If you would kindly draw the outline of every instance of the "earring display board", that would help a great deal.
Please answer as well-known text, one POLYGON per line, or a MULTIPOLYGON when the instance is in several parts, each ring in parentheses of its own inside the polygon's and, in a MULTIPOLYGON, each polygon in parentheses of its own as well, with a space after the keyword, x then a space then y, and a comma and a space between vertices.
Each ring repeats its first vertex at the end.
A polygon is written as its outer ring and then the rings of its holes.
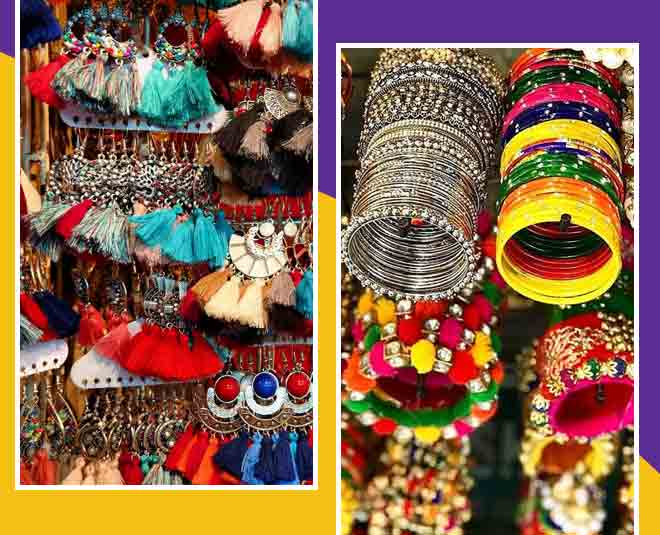
POLYGON ((72 3, 32 0, 21 12, 21 124, 22 132, 20 288, 20 486, 104 485, 119 489, 129 486, 266 486, 274 488, 314 484, 314 295, 313 104, 312 100, 313 4, 311 0, 223 2, 202 9, 193 2, 142 2, 124 1, 72 3))
MULTIPOLYGON (((633 127, 635 60, 633 49, 448 49, 342 48, 341 53, 341 199, 343 247, 341 316, 342 424, 342 533, 442 533, 478 535, 617 534, 633 530, 630 456, 634 442, 633 259, 633 218, 625 212, 626 197, 632 198, 634 146, 633 127), (452 296, 420 292, 442 280, 442 273, 422 270, 420 262, 431 257, 435 222, 419 203, 457 210, 464 216, 472 209, 463 182, 447 180, 446 167, 484 187, 483 210, 475 219, 475 277, 452 296), (577 209, 585 190, 602 200, 612 226, 588 230, 577 209), (486 132, 484 118, 501 104, 494 128, 494 150, 484 178, 471 160, 489 138, 469 133, 486 132), (356 232, 368 232, 397 267, 391 270, 351 244, 356 232), (557 217, 542 204, 566 184, 570 194, 557 217), (562 294, 563 281, 584 278, 602 268, 608 272, 582 281, 583 295, 562 294), (397 184, 399 195, 378 196, 389 180, 397 184), (466 121, 465 137, 451 130, 456 117, 466 121), (501 90, 489 100, 488 84, 501 79, 501 90), (612 238, 611 250, 597 232, 612 238), (411 262, 398 264, 400 250, 411 262), (545 184, 544 197, 532 197, 545 184), (526 225, 535 209, 539 219, 526 225), (510 220, 520 227, 509 233, 510 220), (585 270, 571 272, 580 261, 585 270), (572 256, 559 251, 573 246, 572 256)), ((443 266, 463 261, 458 253, 443 266)), ((459 217, 446 218, 456 226, 459 217)))

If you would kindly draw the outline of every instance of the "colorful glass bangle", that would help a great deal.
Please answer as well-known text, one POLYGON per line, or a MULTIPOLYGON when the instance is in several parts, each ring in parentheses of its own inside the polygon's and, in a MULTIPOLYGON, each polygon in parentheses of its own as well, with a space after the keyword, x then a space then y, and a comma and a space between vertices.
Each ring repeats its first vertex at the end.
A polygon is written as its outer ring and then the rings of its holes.
POLYGON ((582 52, 572 49, 542 48, 533 48, 527 50, 520 55, 513 63, 509 73, 509 81, 516 80, 525 69, 537 62, 545 60, 549 58, 567 58, 584 57, 582 52))
POLYGON ((621 154, 618 145, 614 139, 601 129, 591 124, 580 121, 568 119, 558 119, 533 126, 514 136, 504 148, 501 159, 500 170, 502 174, 509 168, 509 164, 523 149, 532 145, 559 140, 574 140, 579 143, 595 146, 601 151, 605 152, 616 165, 619 171, 622 167, 621 154))
POLYGON ((542 201, 530 199, 518 207, 518 214, 514 217, 503 217, 500 213, 496 250, 497 265, 504 280, 517 291, 532 299, 543 302, 557 304, 572 304, 584 302, 596 298, 606 291, 616 279, 621 268, 620 230, 611 219, 605 216, 589 202, 560 196, 550 196, 542 201), (606 243, 612 253, 611 258, 597 272, 577 280, 559 281, 531 275, 511 261, 505 253, 505 245, 519 231, 532 225, 549 221, 557 221, 566 213, 571 214, 574 223, 592 231, 606 243))
MULTIPOLYGON (((602 78, 610 84, 615 91, 620 92, 622 88, 622 83, 610 69, 608 69, 601 64, 592 62, 584 58, 583 55, 578 57, 550 57, 535 62, 527 67, 520 73, 519 78, 531 72, 538 71, 545 68, 556 67, 568 70, 582 69, 602 78)), ((515 80, 510 80, 510 84, 514 84, 515 80)))
POLYGON ((524 75, 511 86, 508 94, 505 100, 505 107, 509 108, 525 94, 541 86, 549 84, 572 82, 577 82, 587 84, 601 91, 609 97, 618 108, 622 108, 622 100, 620 95, 610 83, 598 75, 584 68, 576 67, 569 69, 565 67, 546 67, 536 71, 532 71, 524 75))
POLYGON ((508 143, 514 136, 528 128, 537 124, 558 119, 571 119, 583 121, 596 126, 610 135, 613 139, 618 139, 620 135, 620 131, 612 122, 609 116, 605 113, 587 104, 577 103, 572 103, 559 102, 553 103, 541 104, 518 115, 515 119, 502 134, 501 139, 502 144, 508 143))
POLYGON ((541 86, 525 95, 514 104, 503 120, 502 132, 504 132, 520 114, 539 105, 560 102, 566 102, 587 104, 602 111, 608 115, 615 126, 620 129, 622 117, 621 113, 614 105, 611 100, 596 89, 589 85, 577 83, 560 83, 541 86))
POLYGON ((616 161, 606 152, 594 145, 582 141, 561 139, 557 138, 543 141, 523 147, 508 163, 506 170, 502 172, 502 176, 508 175, 516 165, 525 159, 542 153, 555 154, 572 154, 595 160, 602 164, 607 169, 611 168, 614 174, 620 177, 619 171, 616 167, 616 161))
POLYGON ((592 185, 604 191, 617 207, 622 216, 624 212, 624 207, 617 188, 612 183, 609 175, 605 175, 597 169, 588 161, 569 154, 564 154, 555 156, 544 153, 525 160, 508 175, 503 177, 497 204, 498 209, 509 195, 517 188, 532 181, 553 176, 578 180, 592 185))

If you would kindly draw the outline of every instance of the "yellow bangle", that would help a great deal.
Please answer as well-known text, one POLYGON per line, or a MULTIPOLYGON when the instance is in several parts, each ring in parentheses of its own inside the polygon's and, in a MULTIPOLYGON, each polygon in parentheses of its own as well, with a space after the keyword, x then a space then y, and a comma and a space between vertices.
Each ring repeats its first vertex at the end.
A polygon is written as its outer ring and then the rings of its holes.
POLYGON ((610 288, 618 276, 622 265, 621 252, 620 223, 611 219, 592 206, 579 200, 567 198, 561 195, 549 196, 541 200, 531 199, 526 203, 517 207, 515 214, 499 219, 496 249, 496 260, 501 275, 510 286, 521 294, 537 301, 553 304, 576 304, 595 299, 610 288), (519 231, 532 225, 552 221, 559 221, 563 213, 571 213, 572 222, 597 234, 610 248, 612 255, 605 265, 593 273, 579 279, 565 280, 547 279, 529 274, 519 269, 509 261, 504 251, 506 243, 519 231))
POLYGON ((526 147, 549 139, 558 139, 573 140, 592 145, 609 155, 620 170, 622 166, 620 150, 615 140, 608 134, 596 126, 583 121, 571 119, 558 119, 541 123, 524 130, 511 139, 502 152, 500 171, 504 173, 513 159, 526 147))

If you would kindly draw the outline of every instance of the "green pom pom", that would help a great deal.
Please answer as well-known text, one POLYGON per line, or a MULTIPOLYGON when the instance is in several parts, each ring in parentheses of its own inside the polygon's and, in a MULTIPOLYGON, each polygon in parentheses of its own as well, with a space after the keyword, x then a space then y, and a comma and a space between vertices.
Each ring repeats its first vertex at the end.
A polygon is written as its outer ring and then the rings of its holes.
POLYGON ((364 340, 364 346, 366 351, 369 351, 376 342, 380 340, 380 327, 377 325, 371 325, 368 329, 365 335, 364 340))
POLYGON ((501 339, 495 332, 491 332, 491 345, 493 349, 498 355, 501 354, 502 350, 502 343, 501 339))
POLYGON ((502 300, 502 295, 500 291, 494 283, 488 281, 484 283, 482 289, 483 293, 495 308, 499 307, 502 300))

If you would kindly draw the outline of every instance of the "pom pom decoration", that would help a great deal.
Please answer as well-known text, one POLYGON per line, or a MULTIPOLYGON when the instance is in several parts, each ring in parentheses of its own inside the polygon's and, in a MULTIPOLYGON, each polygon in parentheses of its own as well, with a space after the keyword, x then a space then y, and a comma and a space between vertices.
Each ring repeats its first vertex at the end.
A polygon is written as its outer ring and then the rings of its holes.
POLYGON ((433 369, 433 365, 435 357, 435 347, 430 341, 422 339, 414 343, 411 348, 410 353, 411 363, 418 373, 424 374, 429 372, 433 369))

